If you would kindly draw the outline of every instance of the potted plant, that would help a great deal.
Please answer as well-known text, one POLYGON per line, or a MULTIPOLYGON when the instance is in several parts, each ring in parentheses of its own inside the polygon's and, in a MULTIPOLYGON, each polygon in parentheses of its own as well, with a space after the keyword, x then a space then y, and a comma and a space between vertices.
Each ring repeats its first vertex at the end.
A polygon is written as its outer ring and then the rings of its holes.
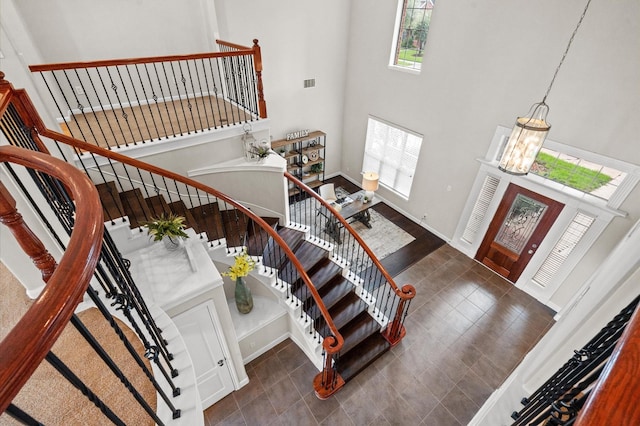
POLYGON ((280 156, 284 157, 286 156, 286 152, 285 148, 280 148, 278 152, 279 152, 280 156))
POLYGON ((248 254, 246 249, 235 257, 234 263, 228 270, 220 275, 231 277, 230 278, 235 281, 235 288, 234 293, 236 306, 239 312, 243 314, 249 313, 253 307, 253 299, 249 288, 243 279, 255 268, 255 261, 248 254))
POLYGON ((186 226, 184 217, 170 213, 168 216, 163 213, 158 217, 142 224, 147 228, 148 235, 153 236, 153 241, 163 241, 168 250, 175 250, 182 244, 184 239, 189 238, 188 234, 184 231, 186 226))

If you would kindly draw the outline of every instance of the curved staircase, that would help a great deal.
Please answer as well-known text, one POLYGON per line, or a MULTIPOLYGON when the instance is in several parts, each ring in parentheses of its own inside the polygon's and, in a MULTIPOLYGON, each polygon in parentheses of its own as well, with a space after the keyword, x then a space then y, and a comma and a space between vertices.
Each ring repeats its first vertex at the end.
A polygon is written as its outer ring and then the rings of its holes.
MULTIPOLYGON (((212 246, 225 245, 229 253, 234 253, 244 246, 250 255, 257 257, 263 266, 277 270, 278 277, 289 286, 285 296, 294 300, 296 306, 301 306, 301 314, 308 325, 308 333, 315 335, 319 344, 330 332, 318 308, 297 270, 286 256, 278 256, 274 250, 273 240, 249 218, 238 210, 220 210, 217 202, 188 209, 182 201, 168 203, 161 194, 145 197, 140 189, 117 192, 115 181, 97 185, 106 217, 114 218, 123 211, 133 229, 163 213, 172 213, 184 216, 186 225, 212 246)), ((262 218, 274 228, 290 247, 308 275, 321 297, 344 341, 344 345, 335 361, 335 368, 346 383, 391 348, 390 344, 380 332, 386 324, 380 322, 369 312, 374 310, 361 296, 362 292, 354 281, 348 278, 351 274, 344 266, 336 262, 332 252, 333 246, 325 242, 310 241, 306 232, 286 227, 279 226, 276 218, 262 218)))

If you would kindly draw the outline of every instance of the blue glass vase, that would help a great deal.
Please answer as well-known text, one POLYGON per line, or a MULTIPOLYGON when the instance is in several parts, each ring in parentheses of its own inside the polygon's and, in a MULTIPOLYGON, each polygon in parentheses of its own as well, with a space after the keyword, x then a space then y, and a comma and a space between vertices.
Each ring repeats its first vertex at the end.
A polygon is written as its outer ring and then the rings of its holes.
POLYGON ((235 300, 236 306, 239 312, 243 314, 247 314, 252 310, 253 306, 253 300, 251 292, 249 288, 246 284, 243 277, 239 277, 236 279, 235 292, 235 300))

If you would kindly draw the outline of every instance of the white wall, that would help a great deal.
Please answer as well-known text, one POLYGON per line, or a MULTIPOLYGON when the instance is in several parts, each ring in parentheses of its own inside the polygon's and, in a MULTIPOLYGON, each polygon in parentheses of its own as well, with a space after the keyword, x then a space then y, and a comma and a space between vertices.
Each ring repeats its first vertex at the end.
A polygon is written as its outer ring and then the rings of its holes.
POLYGON ((27 2, 15 1, 15 5, 29 28, 29 33, 38 47, 44 63, 85 61, 109 59, 196 53, 213 50, 216 19, 212 1, 206 0, 137 0, 90 1, 82 0, 31 0, 27 2))
MULTIPOLYGON (((511 127, 517 116, 525 114, 530 105, 541 100, 584 7, 584 0, 552 1, 462 1, 437 3, 432 18, 421 75, 416 75, 390 70, 387 65, 390 52, 396 6, 396 1, 370 3, 365 0, 353 0, 351 14, 343 140, 343 170, 355 178, 360 171, 368 113, 424 134, 424 141, 410 201, 406 202, 383 189, 381 194, 417 218, 428 212, 427 224, 447 236, 452 236, 478 167, 477 159, 486 153, 497 125, 511 127)), ((640 56, 629 53, 638 51, 640 38, 638 24, 639 3, 633 0, 616 2, 593 2, 546 102, 550 105, 551 139, 640 165, 640 152, 637 148, 640 121, 630 117, 640 110, 640 67, 640 56)), ((622 206, 633 215, 617 233, 616 241, 640 214, 640 204, 622 206)))
MULTIPOLYGON (((426 225, 448 238, 452 237, 479 168, 476 158, 484 157, 497 125, 511 127, 518 115, 524 115, 533 103, 541 101, 586 3, 582 0, 496 1, 479 2, 470 0, 437 3, 433 13, 421 73, 416 75, 387 68, 390 52, 397 1, 371 3, 364 0, 353 0, 352 4, 343 136, 342 170, 357 181, 361 168, 367 117, 371 114, 425 135, 410 200, 406 201, 383 188, 379 190, 381 195, 415 218, 428 214, 426 225)), ((640 120, 632 118, 640 112, 640 55, 630 53, 640 50, 640 4, 633 0, 615 2, 593 2, 579 30, 547 100, 550 106, 549 121, 553 124, 548 138, 570 145, 640 165, 638 143, 640 120)), ((560 307, 567 301, 640 216, 640 188, 636 188, 621 208, 629 214, 627 218, 616 218, 565 282, 553 300, 560 307)))
POLYGON ((326 164, 326 175, 341 171, 341 151, 344 89, 347 58, 347 41, 349 37, 349 18, 350 2, 339 0, 318 1, 274 0, 261 2, 244 0, 232 1, 215 0, 221 39, 244 44, 257 37, 261 46, 264 70, 263 76, 268 115, 272 122, 271 133, 274 139, 281 139, 290 131, 302 129, 321 130, 327 133, 326 164), (315 78, 316 87, 303 89, 303 80, 315 78))

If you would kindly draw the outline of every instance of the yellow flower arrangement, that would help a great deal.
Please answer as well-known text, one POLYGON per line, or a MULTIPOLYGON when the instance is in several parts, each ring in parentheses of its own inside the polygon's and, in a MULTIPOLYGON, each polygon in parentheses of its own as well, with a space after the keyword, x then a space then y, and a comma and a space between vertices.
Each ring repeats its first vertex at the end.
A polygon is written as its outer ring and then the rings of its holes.
POLYGON ((227 272, 222 273, 223 276, 228 276, 234 281, 241 277, 246 277, 255 267, 256 263, 247 253, 245 249, 244 251, 235 257, 234 265, 230 266, 227 272))

